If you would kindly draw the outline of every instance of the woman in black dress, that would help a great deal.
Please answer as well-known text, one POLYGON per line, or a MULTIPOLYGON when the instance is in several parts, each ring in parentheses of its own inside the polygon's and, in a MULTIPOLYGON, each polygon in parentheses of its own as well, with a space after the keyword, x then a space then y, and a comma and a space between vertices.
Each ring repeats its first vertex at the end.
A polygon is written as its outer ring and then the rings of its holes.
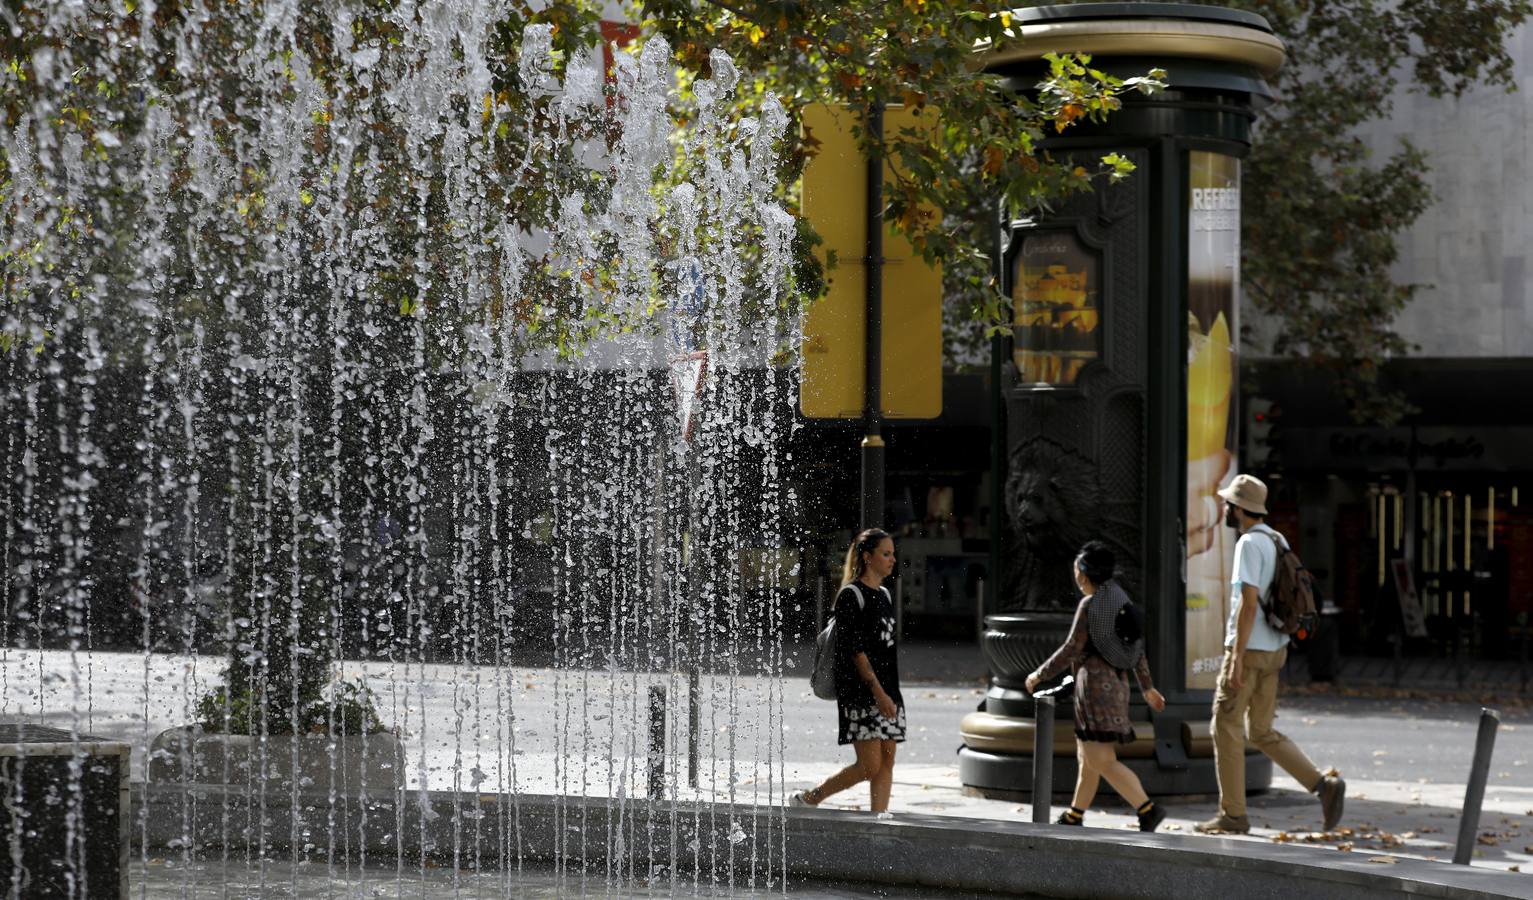
POLYGON ((816 806, 829 796, 867 780, 870 786, 870 809, 876 813, 886 812, 890 798, 896 745, 905 740, 905 711, 899 686, 894 605, 882 582, 892 574, 895 558, 893 539, 884 530, 873 528, 860 533, 849 548, 843 571, 843 585, 835 600, 836 642, 835 675, 838 707, 839 745, 853 745, 857 760, 816 787, 790 796, 791 805, 816 806))
POLYGON ((1068 639, 1043 665, 1025 680, 1028 692, 1070 667, 1074 671, 1075 734, 1077 739, 1078 777, 1071 808, 1062 814, 1057 823, 1080 826, 1103 778, 1136 809, 1141 831, 1154 831, 1165 817, 1165 812, 1148 799, 1136 774, 1116 758, 1116 744, 1131 742, 1135 736, 1129 717, 1128 671, 1132 668, 1147 703, 1156 711, 1164 710, 1165 698, 1154 688, 1141 636, 1125 634, 1119 613, 1137 623, 1128 596, 1114 578, 1115 557, 1105 544, 1093 541, 1084 545, 1074 563, 1075 581, 1084 596, 1078 607, 1068 639))

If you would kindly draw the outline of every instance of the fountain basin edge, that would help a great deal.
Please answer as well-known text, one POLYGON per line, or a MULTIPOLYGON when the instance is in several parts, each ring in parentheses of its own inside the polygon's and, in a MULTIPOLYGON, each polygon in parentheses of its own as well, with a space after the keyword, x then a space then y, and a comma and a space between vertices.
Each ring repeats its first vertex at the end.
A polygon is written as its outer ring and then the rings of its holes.
POLYGON ((272 735, 267 737, 208 732, 195 725, 169 728, 152 739, 147 756, 147 777, 151 783, 242 786, 261 781, 288 791, 294 778, 301 788, 327 793, 332 784, 345 794, 356 794, 364 787, 370 792, 390 792, 403 787, 405 770, 404 746, 396 735, 386 732, 367 735, 272 735))
POLYGON ((365 800, 343 798, 332 810, 327 793, 270 790, 263 797, 233 785, 134 784, 134 841, 151 852, 171 856, 187 845, 203 850, 261 845, 278 852, 291 852, 289 837, 330 822, 338 845, 376 859, 395 855, 487 869, 530 861, 566 861, 566 865, 609 868, 610 848, 618 848, 640 872, 676 862, 692 837, 715 859, 727 858, 744 883, 763 883, 784 873, 794 877, 1070 898, 1176 898, 1214 896, 1341 898, 1429 897, 1452 898, 1533 898, 1533 879, 1507 872, 1403 858, 1386 865, 1369 862, 1369 855, 1226 839, 912 814, 879 821, 864 813, 684 801, 411 791, 373 793, 365 800), (740 830, 749 837, 736 845, 727 836, 740 830))

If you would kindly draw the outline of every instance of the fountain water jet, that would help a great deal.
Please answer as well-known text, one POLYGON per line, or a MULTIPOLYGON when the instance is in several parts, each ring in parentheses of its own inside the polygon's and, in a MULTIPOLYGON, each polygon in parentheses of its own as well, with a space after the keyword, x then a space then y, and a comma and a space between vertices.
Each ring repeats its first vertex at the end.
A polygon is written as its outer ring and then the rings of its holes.
MULTIPOLYGON (((696 88, 695 125, 677 147, 668 47, 654 40, 606 73, 573 57, 546 24, 515 30, 511 6, 493 1, 387 7, 333 0, 235 6, 22 4, 13 31, 20 65, 4 73, 3 161, 4 291, 0 316, 6 517, 0 714, 133 742, 136 775, 233 787, 179 793, 179 836, 162 852, 146 838, 162 824, 139 818, 140 867, 164 851, 178 858, 188 892, 216 866, 253 869, 262 892, 299 889, 295 868, 282 885, 266 883, 273 854, 323 861, 335 886, 383 852, 399 888, 427 878, 428 856, 514 878, 526 854, 520 796, 555 794, 557 878, 613 884, 780 884, 784 854, 766 839, 782 789, 780 566, 767 565, 791 503, 772 452, 792 426, 793 379, 768 360, 795 332, 787 291, 792 220, 776 201, 776 151, 788 117, 770 97, 756 120, 730 121, 723 108, 739 77, 722 54, 696 88), (704 732, 671 709, 667 771, 680 772, 688 737, 699 744, 705 771, 697 790, 671 779, 668 797, 644 797, 645 687, 684 697, 687 669, 699 673, 704 732), (668 369, 674 356, 707 352, 703 398, 678 417, 668 369)), ((76 789, 70 822, 88 814, 76 789)))

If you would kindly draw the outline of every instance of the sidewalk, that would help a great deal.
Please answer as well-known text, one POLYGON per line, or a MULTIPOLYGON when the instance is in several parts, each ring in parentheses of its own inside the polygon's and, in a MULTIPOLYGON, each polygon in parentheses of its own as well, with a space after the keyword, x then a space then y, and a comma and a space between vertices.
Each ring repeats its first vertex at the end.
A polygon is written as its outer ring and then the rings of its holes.
MULTIPOLYGON (((1263 843, 1295 843, 1327 850, 1368 854, 1368 861, 1387 866, 1398 856, 1451 862, 1464 792, 1463 785, 1414 783, 1349 778, 1346 815, 1335 833, 1321 833, 1318 801, 1280 774, 1276 788, 1247 801, 1253 832, 1235 839, 1263 843)), ((958 782, 957 766, 897 765, 891 803, 892 814, 911 813, 1009 821, 1031 821, 1031 805, 989 800, 967 794, 958 782)), ((1488 788, 1473 865, 1533 873, 1533 786, 1488 788)), ((1217 813, 1215 798, 1175 798, 1163 802, 1169 815, 1161 831, 1194 834, 1193 826, 1217 813)), ((1096 807, 1087 813, 1087 827, 1114 830, 1135 830, 1138 824, 1131 810, 1104 784, 1096 807)), ((853 789, 826 801, 824 809, 866 810, 866 792, 853 789)), ((1051 821, 1069 802, 1060 796, 1052 808, 1051 821)))
MULTIPOLYGON (((406 744, 405 789, 615 796, 645 782, 645 687, 667 676, 638 673, 431 665, 395 670, 385 664, 346 662, 347 677, 365 675, 389 724, 406 744)), ((1314 844, 1318 853, 1345 849, 1374 856, 1450 857, 1480 705, 1392 690, 1364 697, 1361 688, 1288 692, 1280 708, 1279 726, 1322 767, 1337 766, 1350 785, 1344 831, 1319 837, 1316 802, 1280 773, 1271 792, 1250 799, 1256 841, 1314 844)), ((700 723, 701 799, 736 797, 745 804, 780 802, 786 792, 811 786, 850 761, 850 751, 835 744, 835 705, 812 698, 805 677, 791 673, 783 680, 754 676, 704 677, 700 723)), ((212 661, 158 655, 96 653, 85 680, 71 680, 67 653, 13 653, 12 695, 0 715, 52 724, 133 743, 136 778, 141 778, 144 747, 161 729, 185 723, 187 704, 217 677, 212 661)), ((955 768, 960 722, 982 700, 983 686, 967 647, 915 644, 901 662, 910 729, 896 764, 893 812, 1030 822, 1027 805, 965 796, 955 768)), ((1480 829, 1478 866, 1533 869, 1533 709, 1508 703, 1496 700, 1503 710, 1480 829)), ((1168 801, 1167 832, 1185 832, 1215 811, 1207 797, 1168 801)), ((674 706, 668 764, 677 775, 685 769, 685 708, 674 706)), ((1089 827, 1128 828, 1134 823, 1127 808, 1109 806, 1088 816, 1089 827)), ((866 804, 866 790, 852 789, 828 805, 850 809, 866 804)), ((1113 803, 1113 794, 1104 788, 1101 803, 1113 803)))
MULTIPOLYGON (((1529 717, 1533 694, 1522 692, 1522 671, 1517 661, 1465 664, 1465 688, 1457 687, 1457 672, 1449 661, 1404 660, 1400 687, 1394 687, 1394 661, 1358 657, 1341 659, 1335 682, 1310 682, 1304 655, 1295 653, 1288 666, 1278 724, 1323 766, 1337 764, 1348 781, 1347 814, 1336 833, 1321 835, 1318 803, 1279 771, 1271 791, 1248 800, 1254 832, 1240 840, 1289 843, 1368 854, 1382 865, 1397 856, 1452 860, 1478 710, 1482 704, 1500 709, 1503 717, 1482 814, 1474 865, 1533 871, 1533 741, 1529 717)), ((954 764, 935 762, 925 753, 920 763, 898 763, 891 811, 995 819, 1031 821, 1031 806, 965 795, 954 764)), ((902 647, 900 664, 907 702, 946 697, 951 708, 978 705, 985 682, 976 645, 957 642, 908 641, 902 647)), ((1193 825, 1217 813, 1216 797, 1168 800, 1165 831, 1192 833, 1193 825)), ((1135 829, 1135 818, 1105 784, 1087 826, 1114 829, 1135 829)), ((828 801, 827 808, 865 809, 866 797, 855 789, 828 801)), ((811 786, 823 772, 805 773, 802 787, 811 786)), ((914 735, 904 750, 916 750, 923 735, 914 735)), ((1055 815, 1067 798, 1055 801, 1055 815)))

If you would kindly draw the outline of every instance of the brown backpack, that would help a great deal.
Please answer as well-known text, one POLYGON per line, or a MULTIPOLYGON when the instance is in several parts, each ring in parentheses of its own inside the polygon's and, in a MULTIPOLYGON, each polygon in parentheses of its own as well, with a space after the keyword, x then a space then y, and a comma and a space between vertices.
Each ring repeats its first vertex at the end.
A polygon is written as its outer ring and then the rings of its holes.
POLYGON ((1266 598, 1261 605, 1269 623, 1276 631, 1302 641, 1314 633, 1317 619, 1312 576, 1294 552, 1274 532, 1264 532, 1272 541, 1276 549, 1274 576, 1266 598))

